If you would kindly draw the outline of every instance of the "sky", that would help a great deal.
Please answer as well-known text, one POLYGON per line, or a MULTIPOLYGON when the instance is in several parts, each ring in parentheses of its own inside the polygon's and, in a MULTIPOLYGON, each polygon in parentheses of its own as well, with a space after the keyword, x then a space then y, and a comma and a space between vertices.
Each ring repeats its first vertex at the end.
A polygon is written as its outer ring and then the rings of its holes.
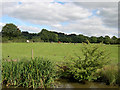
POLYGON ((15 0, 9 1, 5 0, 4 2, 0 2, 0 8, 1 12, 0 17, 0 31, 6 23, 13 23, 19 27, 21 31, 27 31, 31 33, 37 33, 39 32, 44 28, 49 30, 52 31, 62 32, 68 34, 74 33, 75 34, 83 34, 89 36, 104 36, 109 35, 110 37, 115 36, 119 37, 118 36, 118 2, 81 2, 70 0, 59 0, 61 1, 55 0, 45 0, 44 2, 36 0, 32 1, 15 0))

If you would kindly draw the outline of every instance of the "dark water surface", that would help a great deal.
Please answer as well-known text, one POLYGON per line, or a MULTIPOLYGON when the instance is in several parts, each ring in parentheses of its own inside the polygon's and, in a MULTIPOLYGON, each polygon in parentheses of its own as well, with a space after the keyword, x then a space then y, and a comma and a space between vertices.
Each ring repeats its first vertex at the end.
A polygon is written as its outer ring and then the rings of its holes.
POLYGON ((81 83, 71 82, 69 80, 61 79, 57 81, 59 83, 58 88, 118 88, 118 86, 105 85, 107 84, 100 82, 93 82, 85 81, 85 83, 81 83))
POLYGON ((71 82, 71 81, 64 79, 60 79, 54 82, 56 82, 56 85, 58 85, 58 87, 53 89, 34 89, 22 88, 20 87, 15 89, 14 87, 10 87, 8 88, 5 86, 1 87, 4 88, 1 90, 120 90, 120 88, 118 86, 106 85, 105 83, 99 82, 94 82, 84 81, 84 83, 71 82))

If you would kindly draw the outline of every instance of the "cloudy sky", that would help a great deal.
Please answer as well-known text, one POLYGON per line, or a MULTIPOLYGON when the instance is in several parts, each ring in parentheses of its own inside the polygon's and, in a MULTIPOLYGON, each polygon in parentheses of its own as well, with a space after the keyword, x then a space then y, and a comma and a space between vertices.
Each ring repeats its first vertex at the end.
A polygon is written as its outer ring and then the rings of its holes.
POLYGON ((14 2, 1 2, 0 4, 0 8, 2 11, 0 17, 0 29, 7 23, 13 23, 17 25, 22 31, 28 31, 32 33, 37 33, 41 31, 41 29, 45 28, 52 31, 63 32, 67 34, 73 33, 78 34, 83 34, 89 36, 102 36, 109 35, 110 37, 116 35, 114 36, 118 36, 118 3, 116 2, 75 2, 68 0, 67 2, 63 0, 58 1, 56 0, 46 0, 43 2, 38 2, 40 1, 34 2, 26 2, 22 1, 20 2, 19 0, 15 2, 14 0, 12 1, 14 2))

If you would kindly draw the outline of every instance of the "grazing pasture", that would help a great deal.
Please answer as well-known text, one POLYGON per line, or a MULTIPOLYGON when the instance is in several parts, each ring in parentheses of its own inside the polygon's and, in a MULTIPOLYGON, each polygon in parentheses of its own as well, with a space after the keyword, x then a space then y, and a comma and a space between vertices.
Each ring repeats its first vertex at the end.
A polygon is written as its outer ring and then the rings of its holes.
MULTIPOLYGON (((59 62, 64 61, 68 61, 66 60, 72 57, 75 58, 77 54, 78 55, 82 57, 83 57, 82 53, 81 49, 82 51, 82 44, 78 43, 77 44, 69 43, 65 44, 67 43, 3 43, 2 46, 2 58, 5 59, 18 59, 27 58, 31 58, 32 48, 33 50, 33 56, 36 57, 41 57, 46 58, 53 61, 59 62)), ((105 47, 100 49, 105 49, 111 54, 109 55, 111 60, 112 60, 111 63, 117 63, 118 61, 118 45, 105 45, 103 46, 105 47)))

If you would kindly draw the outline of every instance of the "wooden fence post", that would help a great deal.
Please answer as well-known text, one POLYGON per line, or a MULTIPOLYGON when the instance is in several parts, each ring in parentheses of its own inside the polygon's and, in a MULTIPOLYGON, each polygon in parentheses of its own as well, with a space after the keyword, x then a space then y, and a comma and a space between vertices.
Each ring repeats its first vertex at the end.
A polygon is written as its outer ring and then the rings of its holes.
POLYGON ((33 48, 32 50, 32 60, 33 58, 33 48))

